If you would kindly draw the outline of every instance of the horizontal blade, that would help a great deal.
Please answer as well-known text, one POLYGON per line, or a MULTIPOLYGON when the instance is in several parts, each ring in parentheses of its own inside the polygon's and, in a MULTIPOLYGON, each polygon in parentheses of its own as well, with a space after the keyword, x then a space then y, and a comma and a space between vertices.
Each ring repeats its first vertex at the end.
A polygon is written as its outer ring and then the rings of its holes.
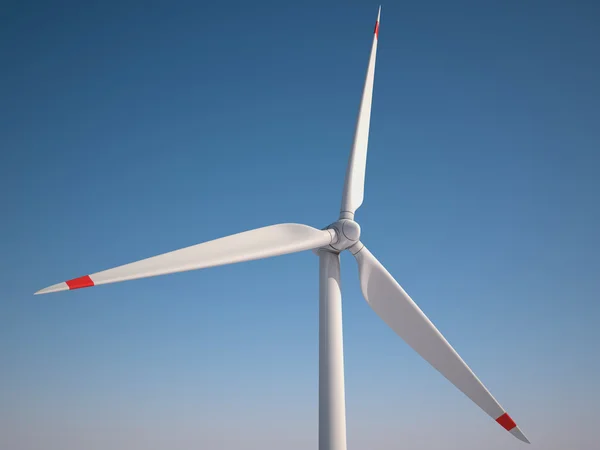
POLYGON ((511 418, 444 337, 404 290, 367 248, 358 243, 356 247, 361 250, 354 254, 359 266, 359 274, 361 287, 364 297, 373 309, 404 341, 482 409, 508 431, 520 440, 530 443, 511 418))
POLYGON ((103 271, 77 278, 48 287, 35 293, 40 294, 87 287, 198 269, 276 256, 318 248, 330 244, 332 240, 332 232, 325 230, 319 230, 306 225, 287 223, 259 228, 188 247, 103 271))
POLYGON ((355 211, 363 204, 367 153, 370 124, 374 78, 381 8, 379 8, 378 16, 375 26, 371 51, 356 125, 353 144, 348 162, 342 199, 340 218, 353 219, 355 211))

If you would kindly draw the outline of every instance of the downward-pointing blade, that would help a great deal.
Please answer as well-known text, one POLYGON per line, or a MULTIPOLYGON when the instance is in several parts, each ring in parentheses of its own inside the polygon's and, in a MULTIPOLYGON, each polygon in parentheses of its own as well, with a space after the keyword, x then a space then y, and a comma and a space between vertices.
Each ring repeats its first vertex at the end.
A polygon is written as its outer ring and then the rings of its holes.
POLYGON ((367 248, 359 242, 355 247, 358 251, 354 255, 358 263, 361 289, 367 302, 378 315, 385 322, 411 347, 475 403, 509 432, 522 441, 530 443, 511 418, 449 343, 411 298, 367 248))
POLYGON ((340 218, 346 218, 353 219, 355 211, 363 204, 367 153, 369 135, 374 78, 381 8, 380 8, 375 26, 371 51, 359 111, 352 148, 348 162, 342 199, 340 218))
POLYGON ((318 248, 330 244, 332 240, 332 232, 327 230, 319 230, 306 225, 288 223, 269 226, 240 233, 199 244, 145 259, 50 286, 35 293, 40 294, 92 286, 205 268, 276 256, 318 248))

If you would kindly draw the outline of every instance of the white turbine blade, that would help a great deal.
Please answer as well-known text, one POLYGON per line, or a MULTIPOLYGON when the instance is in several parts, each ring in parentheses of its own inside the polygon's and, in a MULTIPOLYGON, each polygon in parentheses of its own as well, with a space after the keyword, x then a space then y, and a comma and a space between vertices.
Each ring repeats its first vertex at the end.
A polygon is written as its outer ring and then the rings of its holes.
POLYGON ((359 242, 355 248, 361 249, 354 255, 358 263, 361 288, 364 296, 370 306, 403 340, 468 397, 509 432, 522 441, 530 443, 507 413, 433 324, 377 259, 359 242))
POLYGON ((306 225, 287 223, 269 226, 232 235, 145 259, 50 286, 35 293, 40 294, 87 287, 198 269, 271 257, 318 248, 330 244, 333 238, 333 231, 319 230, 306 225))
POLYGON ((340 218, 353 219, 355 211, 360 207, 363 202, 367 152, 370 123, 375 68, 381 7, 380 6, 375 27, 370 57, 358 115, 353 144, 348 163, 342 199, 340 218))

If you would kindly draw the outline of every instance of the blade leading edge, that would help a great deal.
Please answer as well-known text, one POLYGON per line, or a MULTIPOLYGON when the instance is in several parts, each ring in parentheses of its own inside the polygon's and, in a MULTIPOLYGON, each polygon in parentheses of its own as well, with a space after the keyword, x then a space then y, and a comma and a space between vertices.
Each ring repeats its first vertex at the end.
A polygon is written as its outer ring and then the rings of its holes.
POLYGON ((514 436, 524 442, 530 443, 520 429, 454 349, 418 306, 370 251, 359 242, 355 247, 358 252, 351 248, 358 263, 361 289, 367 302, 380 318, 414 350, 491 417, 514 436))
POLYGON ((205 268, 271 257, 313 249, 328 245, 332 242, 334 231, 320 230, 303 224, 287 223, 269 226, 232 235, 170 252, 74 279, 47 287, 35 293, 39 294, 76 289, 117 282, 205 268))
POLYGON ((379 7, 378 17, 375 26, 373 39, 369 62, 358 115, 353 144, 348 163, 341 205, 340 219, 354 219, 354 214, 363 202, 367 153, 370 124, 375 68, 381 7, 379 7))

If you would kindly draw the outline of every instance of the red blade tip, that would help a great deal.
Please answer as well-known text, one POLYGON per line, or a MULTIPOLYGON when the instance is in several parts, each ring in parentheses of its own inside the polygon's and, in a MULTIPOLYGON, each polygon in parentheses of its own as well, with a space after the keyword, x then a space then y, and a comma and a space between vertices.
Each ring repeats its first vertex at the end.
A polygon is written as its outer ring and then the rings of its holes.
POLYGON ((70 290, 84 288, 94 286, 94 283, 88 274, 84 276, 80 277, 71 280, 65 281, 68 286, 70 290))
POLYGON ((504 414, 497 418, 496 421, 503 427, 508 431, 511 431, 515 426, 516 428, 516 424, 513 420, 508 414, 509 413, 504 413, 504 414))

